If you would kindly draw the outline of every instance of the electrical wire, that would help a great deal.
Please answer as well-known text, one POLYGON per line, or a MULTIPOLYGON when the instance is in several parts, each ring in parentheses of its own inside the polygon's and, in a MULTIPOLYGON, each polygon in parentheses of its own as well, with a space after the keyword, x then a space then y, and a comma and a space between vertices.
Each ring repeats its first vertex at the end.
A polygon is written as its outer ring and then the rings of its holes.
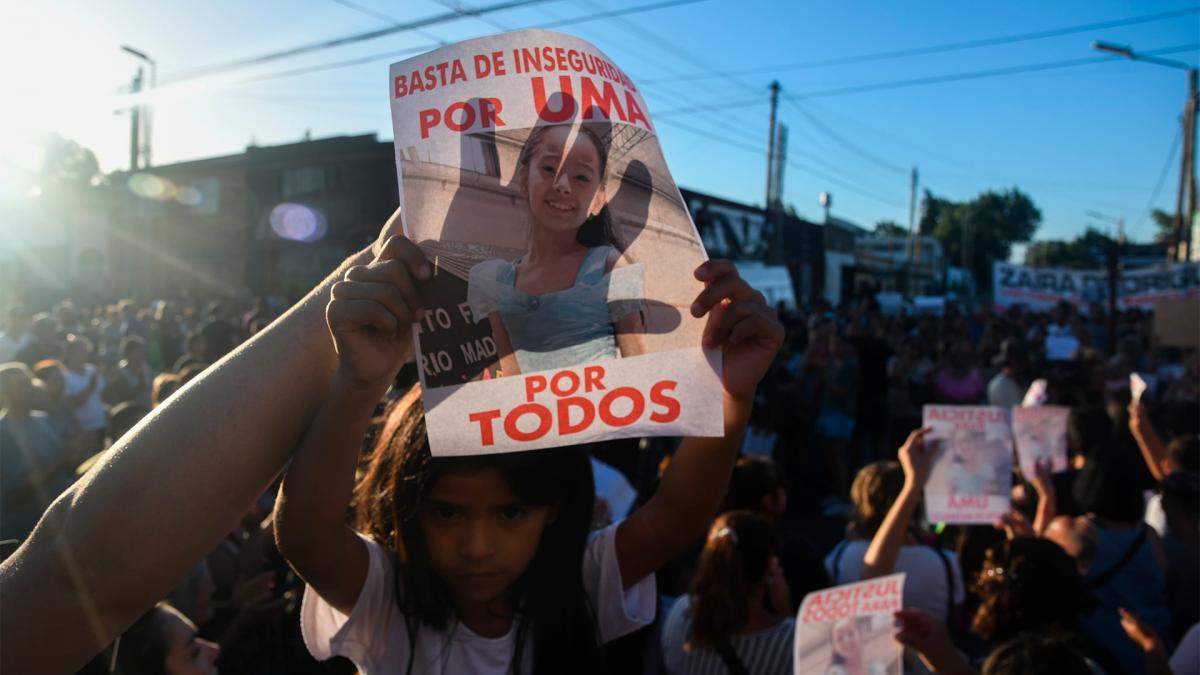
POLYGON ((738 75, 826 67, 941 53, 1023 42, 1111 28, 1165 20, 1200 12, 1200 7, 1191 7, 1178 10, 1108 21, 1077 25, 1054 29, 922 47, 871 53, 859 55, 803 62, 796 62, 719 72, 709 71, 683 76, 686 80, 699 80, 728 75, 738 75))
POLYGON ((508 0, 503 2, 472 10, 453 11, 407 22, 395 24, 382 28, 353 34, 218 64, 190 69, 164 82, 179 82, 269 62, 290 57, 375 39, 400 32, 410 31, 459 19, 529 6, 558 0, 508 0))
POLYGON ((1141 227, 1157 202, 1161 190, 1172 165, 1174 164, 1175 156, 1181 144, 1182 133, 1180 129, 1176 134, 1156 182, 1150 198, 1138 219, 1130 231, 1129 239, 1135 239, 1141 227))

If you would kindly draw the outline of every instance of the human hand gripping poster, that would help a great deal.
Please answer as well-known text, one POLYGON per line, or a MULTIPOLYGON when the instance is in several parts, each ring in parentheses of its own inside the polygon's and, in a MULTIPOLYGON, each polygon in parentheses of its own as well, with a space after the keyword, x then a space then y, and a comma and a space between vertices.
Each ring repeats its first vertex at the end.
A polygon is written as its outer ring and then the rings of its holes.
POLYGON ((923 409, 923 425, 933 430, 927 438, 942 446, 925 489, 925 506, 928 519, 933 522, 980 524, 993 524, 1009 510, 1012 481, 1012 438, 1008 409, 1000 407, 982 406, 926 405, 923 409))
POLYGON ((608 438, 661 435, 719 436, 724 430, 719 351, 700 347, 705 320, 692 317, 688 308, 703 287, 692 272, 707 256, 663 157, 643 97, 627 75, 590 43, 557 33, 529 30, 470 40, 391 65, 390 93, 404 230, 435 266, 434 277, 424 290, 426 315, 414 328, 431 448, 435 455, 504 452, 582 443, 608 438))
POLYGON ((880 675, 901 675, 903 647, 894 637, 894 613, 902 608, 902 594, 906 574, 898 573, 869 580, 815 591, 804 597, 795 622, 794 653, 794 672, 798 675, 846 675, 853 674, 880 675))

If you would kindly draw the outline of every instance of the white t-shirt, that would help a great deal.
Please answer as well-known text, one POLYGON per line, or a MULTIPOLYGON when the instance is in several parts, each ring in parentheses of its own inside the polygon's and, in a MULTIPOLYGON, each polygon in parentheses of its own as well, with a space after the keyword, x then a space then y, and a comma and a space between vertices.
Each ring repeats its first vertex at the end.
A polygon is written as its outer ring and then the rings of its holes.
MULTIPOLYGON (((87 432, 105 429, 107 425, 107 410, 102 399, 102 393, 105 387, 105 378, 97 373, 97 382, 95 387, 83 403, 73 410, 81 430, 87 432)), ((69 368, 64 368, 64 397, 72 397, 86 389, 92 373, 96 371, 96 367, 90 363, 84 365, 83 373, 77 373, 69 368)))
MULTIPOLYGON (((369 557, 368 573, 352 613, 348 616, 333 608, 309 587, 305 591, 301 613, 302 636, 309 651, 319 661, 341 655, 354 662, 362 675, 404 673, 407 666, 410 648, 404 617, 395 599, 394 556, 380 544, 360 535, 367 546, 369 557)), ((615 547, 616 524, 591 534, 582 565, 584 588, 596 613, 600 642, 605 643, 651 623, 655 615, 656 592, 654 575, 649 575, 627 589, 623 588, 615 547)), ((462 673, 505 675, 515 650, 516 620, 508 634, 497 638, 482 637, 452 620, 450 629, 445 632, 423 627, 418 631, 413 673, 462 673)), ((532 640, 523 650, 525 655, 522 671, 529 672, 532 667, 532 640)))
POLYGON ((989 405, 1011 408, 1021 405, 1025 391, 1016 380, 1001 372, 991 379, 987 387, 987 396, 989 405))
MULTIPOLYGON (((955 554, 949 551, 940 551, 945 557, 944 561, 937 551, 928 546, 904 545, 900 549, 893 572, 907 574, 903 592, 903 606, 922 610, 934 617, 945 620, 951 604, 958 605, 965 601, 965 589, 959 563, 955 554), (953 603, 948 602, 951 592, 947 585, 947 565, 953 587, 953 603)), ((869 545, 866 540, 843 540, 824 560, 826 570, 835 585, 846 584, 861 580, 863 559, 869 545), (837 570, 833 567, 837 559, 837 570)))

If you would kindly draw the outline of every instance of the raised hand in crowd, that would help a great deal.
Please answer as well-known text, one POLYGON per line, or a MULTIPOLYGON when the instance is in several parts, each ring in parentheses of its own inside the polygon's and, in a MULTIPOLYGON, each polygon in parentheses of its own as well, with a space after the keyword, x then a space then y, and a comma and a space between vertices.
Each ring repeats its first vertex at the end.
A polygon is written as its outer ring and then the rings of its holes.
POLYGON ((1128 407, 1128 423, 1130 432, 1137 444, 1148 469, 1156 481, 1160 481, 1172 470, 1167 455, 1166 446, 1151 423, 1145 404, 1141 401, 1132 401, 1128 407))
POLYGON ((932 430, 929 426, 912 431, 897 453, 904 473, 904 486, 872 539, 863 560, 863 580, 892 573, 901 548, 905 542, 910 524, 921 499, 923 490, 931 474, 934 462, 939 451, 939 444, 926 442, 926 437, 932 430))
POLYGON ((1057 515, 1057 497, 1053 482, 1052 461, 1048 458, 1037 460, 1035 464, 1035 474, 1032 478, 1031 482, 1038 496, 1038 502, 1031 533, 1035 536, 1044 536, 1049 524, 1057 515))

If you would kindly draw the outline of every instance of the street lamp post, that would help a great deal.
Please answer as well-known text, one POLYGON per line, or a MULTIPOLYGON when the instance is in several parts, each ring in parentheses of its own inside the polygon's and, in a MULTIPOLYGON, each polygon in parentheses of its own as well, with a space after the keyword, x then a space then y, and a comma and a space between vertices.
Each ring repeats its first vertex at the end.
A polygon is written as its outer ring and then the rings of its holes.
POLYGON ((1092 44, 1094 49, 1130 59, 1186 71, 1188 76, 1188 96, 1185 104, 1182 122, 1183 153, 1173 228, 1171 250, 1176 260, 1188 260, 1190 252, 1190 232, 1185 235, 1185 227, 1190 230, 1193 216, 1196 212, 1195 144, 1198 70, 1184 62, 1136 53, 1131 47, 1098 41, 1092 44))
MULTIPOLYGON (((142 167, 148 167, 152 164, 151 153, 151 135, 152 127, 151 106, 136 102, 132 109, 131 136, 131 153, 130 170, 134 172, 138 167, 140 157, 142 167)), ((149 88, 152 92, 156 87, 156 62, 143 52, 124 44, 120 49, 149 65, 149 88)), ((133 81, 132 93, 136 96, 141 90, 141 68, 133 81)))

